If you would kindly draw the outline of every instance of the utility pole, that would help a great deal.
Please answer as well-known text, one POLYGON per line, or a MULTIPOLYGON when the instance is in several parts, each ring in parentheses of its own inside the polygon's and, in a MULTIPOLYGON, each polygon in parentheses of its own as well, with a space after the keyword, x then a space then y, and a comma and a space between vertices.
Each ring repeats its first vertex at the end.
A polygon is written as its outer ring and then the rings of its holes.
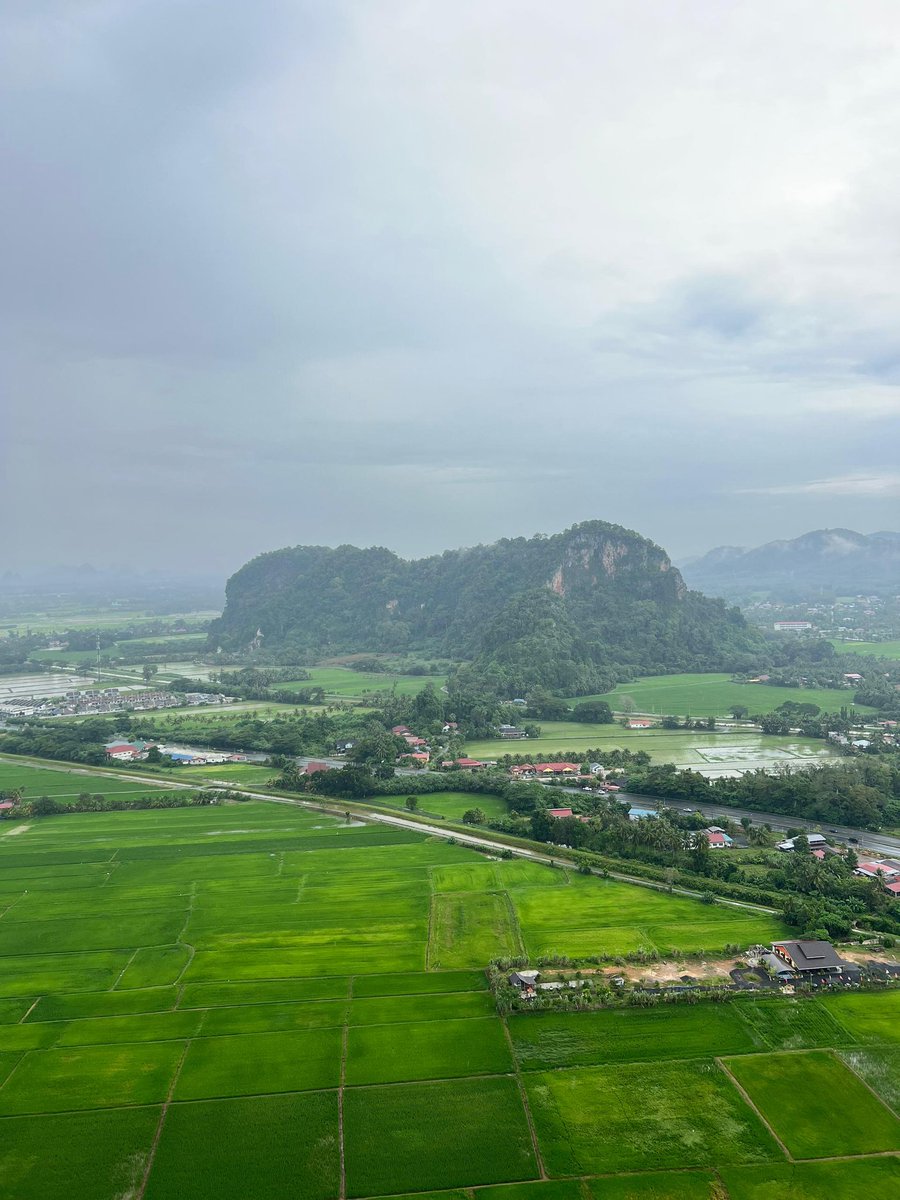
POLYGON ((97 682, 99 685, 101 678, 101 636, 99 628, 96 637, 97 665, 97 682))

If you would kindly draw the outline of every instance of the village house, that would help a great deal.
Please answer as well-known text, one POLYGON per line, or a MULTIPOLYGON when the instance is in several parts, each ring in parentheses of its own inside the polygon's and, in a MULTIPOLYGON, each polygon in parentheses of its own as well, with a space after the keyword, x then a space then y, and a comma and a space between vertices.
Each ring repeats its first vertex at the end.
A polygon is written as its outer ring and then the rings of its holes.
POLYGON ((580 773, 580 764, 568 762, 553 762, 551 763, 539 763, 535 764, 534 769, 536 776, 546 778, 556 776, 576 775, 580 773))
POLYGON ((632 729, 648 729, 653 727, 654 722, 650 718, 644 717, 633 717, 628 719, 627 728, 632 729))
POLYGON ((500 739, 515 740, 523 739, 527 737, 525 730, 515 726, 507 724, 501 724, 499 728, 500 739))
POLYGON ((812 832, 805 835, 801 835, 788 839, 777 844, 776 849, 786 852, 794 852, 796 843, 800 837, 805 837, 810 847, 814 850, 818 848, 826 851, 834 851, 828 844, 826 838, 821 834, 812 832))
POLYGON ((520 991, 522 998, 533 999, 536 993, 536 987, 539 976, 539 972, 531 970, 513 971, 508 978, 510 985, 516 988, 520 991))
POLYGON ((853 872, 858 876, 882 880, 884 890, 895 896, 900 895, 900 862, 893 860, 872 861, 861 862, 853 872))
POLYGON ((772 943, 772 956, 776 963, 775 969, 778 974, 792 973, 807 974, 840 973, 845 966, 830 942, 813 940, 799 940, 772 943))
POLYGON ((552 808, 548 810, 548 815, 557 818, 561 818, 572 817, 574 814, 572 808, 552 808))
POLYGON ((733 846, 733 839, 720 827, 709 827, 701 831, 706 836, 710 849, 726 849, 733 846))
POLYGON ((465 757, 450 761, 442 761, 441 768, 451 768, 455 766, 461 770, 474 770, 482 768, 488 764, 478 760, 465 757))

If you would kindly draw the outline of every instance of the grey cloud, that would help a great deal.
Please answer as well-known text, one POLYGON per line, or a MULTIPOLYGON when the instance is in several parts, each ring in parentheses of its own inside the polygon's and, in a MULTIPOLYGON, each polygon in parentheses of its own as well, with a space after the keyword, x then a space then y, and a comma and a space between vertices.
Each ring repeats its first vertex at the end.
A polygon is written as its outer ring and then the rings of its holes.
POLYGON ((18 510, 2 533, 6 561, 120 560, 130 544, 140 565, 169 562, 175 545, 223 572, 262 548, 297 541, 375 541, 412 554, 606 516, 647 533, 677 554, 802 532, 805 524, 895 525, 890 489, 796 491, 788 514, 783 481, 878 477, 898 444, 895 187, 886 164, 900 102, 878 30, 894 28, 890 9, 862 0, 863 13, 823 17, 809 46, 809 22, 820 8, 712 13, 701 3, 678 15, 641 0, 630 10, 578 2, 563 22, 539 4, 465 0, 440 10, 405 0, 387 8, 305 1, 45 0, 0 10, 0 154, 7 186, 0 193, 0 341, 4 378, 3 481, 18 510), (777 16, 783 32, 777 47, 759 33, 777 16), (747 42, 760 48, 759 75, 746 71, 747 42), (683 63, 707 63, 686 89, 683 63), (830 108, 821 106, 823 76, 830 78, 830 108))

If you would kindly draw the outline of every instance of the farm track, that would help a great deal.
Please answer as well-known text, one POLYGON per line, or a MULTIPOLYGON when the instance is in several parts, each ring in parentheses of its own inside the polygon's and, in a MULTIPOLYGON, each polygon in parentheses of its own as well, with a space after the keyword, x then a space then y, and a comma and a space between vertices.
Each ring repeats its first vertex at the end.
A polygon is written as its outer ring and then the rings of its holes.
POLYGON ((783 1152, 787 1160, 791 1163, 796 1162, 787 1147, 775 1131, 771 1124, 751 1098, 749 1094, 728 1068, 722 1058, 716 1057, 714 1061, 736 1089, 749 1108, 753 1111, 783 1152))
POLYGON ((148 1155, 144 1174, 140 1185, 135 1194, 135 1200, 142 1200, 146 1190, 170 1105, 182 1070, 193 1039, 188 1039, 185 1043, 181 1056, 174 1072, 166 1098, 161 1110, 159 1119, 152 1143, 148 1155))
POLYGON ((535 1126, 527 1093, 524 1084, 514 1045, 505 1016, 501 1016, 500 1020, 513 1064, 515 1076, 528 1127, 533 1149, 541 1180, 546 1180, 548 1177, 539 1145, 535 1126))

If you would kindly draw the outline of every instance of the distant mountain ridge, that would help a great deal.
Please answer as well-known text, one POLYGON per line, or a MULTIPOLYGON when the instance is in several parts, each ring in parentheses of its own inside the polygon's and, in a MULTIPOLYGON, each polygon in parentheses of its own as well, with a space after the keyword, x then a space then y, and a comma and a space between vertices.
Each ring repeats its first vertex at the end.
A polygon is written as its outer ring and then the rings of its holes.
POLYGON ((831 592, 852 594, 900 590, 900 533, 884 531, 867 535, 841 528, 812 531, 794 539, 774 541, 752 549, 723 546, 682 565, 684 577, 690 585, 713 595, 732 597, 756 590, 788 592, 792 594, 831 592))
POLYGON ((617 666, 643 670, 738 669, 737 660, 758 653, 761 640, 738 612, 689 590, 663 550, 633 531, 600 521, 588 521, 551 537, 515 538, 407 562, 385 548, 294 547, 263 554, 246 564, 227 582, 225 613, 211 628, 211 645, 232 652, 249 651, 269 661, 302 661, 304 656, 356 652, 409 652, 471 660, 470 675, 500 691, 542 686, 584 695, 615 683, 617 666))

